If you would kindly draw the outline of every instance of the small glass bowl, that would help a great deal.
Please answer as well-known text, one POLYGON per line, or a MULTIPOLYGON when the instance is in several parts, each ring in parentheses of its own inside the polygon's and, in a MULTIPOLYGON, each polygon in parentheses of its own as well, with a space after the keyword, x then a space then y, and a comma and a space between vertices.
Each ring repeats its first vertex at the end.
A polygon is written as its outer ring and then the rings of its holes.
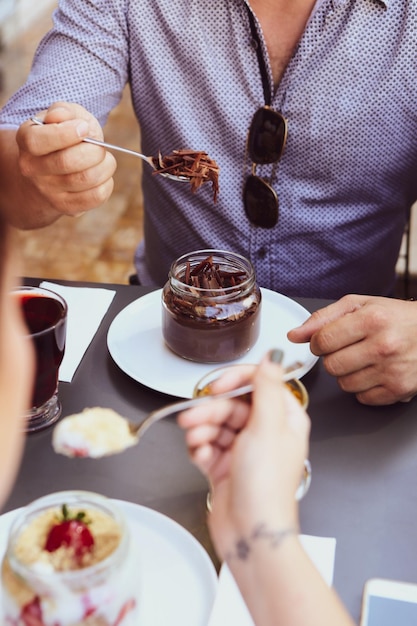
MULTIPOLYGON (((201 396, 210 395, 210 385, 224 373, 230 369, 244 366, 240 364, 235 365, 231 365, 214 369, 205 374, 195 385, 193 391, 193 397, 197 397, 201 396)), ((304 384, 300 380, 295 378, 286 382, 286 385, 300 403, 302 407, 306 410, 309 404, 309 394, 304 384)))
MULTIPOLYGON (((303 472, 300 483, 295 495, 295 500, 299 501, 304 498, 308 491, 310 487, 312 475, 312 470, 310 461, 305 458, 303 472)), ((212 508, 212 488, 211 485, 206 498, 206 507, 208 512, 211 512, 212 508)))

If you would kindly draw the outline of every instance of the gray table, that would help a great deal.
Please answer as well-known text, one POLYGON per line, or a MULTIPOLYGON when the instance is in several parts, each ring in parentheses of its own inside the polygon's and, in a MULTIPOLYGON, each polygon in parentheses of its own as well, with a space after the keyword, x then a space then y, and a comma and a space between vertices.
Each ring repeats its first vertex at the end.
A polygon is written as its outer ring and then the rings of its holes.
MULTIPOLYGON (((416 401, 380 408, 362 406, 352 397, 340 391, 334 379, 327 375, 320 362, 303 379, 310 393, 310 413, 312 424, 310 458, 314 469, 311 490, 301 504, 301 523, 303 533, 337 537, 334 585, 354 618, 359 619, 362 588, 366 579, 377 576, 417 582, 417 426, 416 401)), ((27 437, 21 468, 13 492, 2 511, 11 510, 51 491, 80 488, 96 491, 110 496, 135 502, 157 510, 180 523, 199 539, 215 561, 205 522, 205 502, 207 487, 206 481, 188 461, 182 434, 172 417, 153 426, 138 447, 116 456, 99 460, 79 459, 71 460, 54 453, 51 446, 51 429, 27 437)), ((106 346, 107 330, 115 315, 128 304, 150 290, 134 286, 108 285, 118 292, 93 342, 87 352, 71 384, 60 383, 60 393, 64 415, 79 411, 88 406, 108 406, 138 422, 149 412, 173 399, 144 387, 124 374, 111 359, 106 346)), ((324 301, 300 299, 300 303, 311 311, 323 305, 324 301)))

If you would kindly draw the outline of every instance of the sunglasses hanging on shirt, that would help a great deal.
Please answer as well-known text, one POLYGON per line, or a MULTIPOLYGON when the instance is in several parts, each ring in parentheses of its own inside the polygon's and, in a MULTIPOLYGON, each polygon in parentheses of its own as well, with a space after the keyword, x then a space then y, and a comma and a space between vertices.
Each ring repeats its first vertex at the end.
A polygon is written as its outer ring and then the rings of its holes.
POLYGON ((253 15, 249 7, 247 7, 253 40, 257 43, 257 54, 266 104, 255 112, 248 132, 246 152, 252 162, 252 172, 246 179, 243 192, 244 206, 246 214, 250 222, 258 227, 271 228, 277 224, 279 213, 279 203, 277 194, 270 183, 256 174, 257 165, 272 164, 277 164, 281 157, 287 139, 287 122, 281 113, 270 108, 271 95, 265 63, 253 15))

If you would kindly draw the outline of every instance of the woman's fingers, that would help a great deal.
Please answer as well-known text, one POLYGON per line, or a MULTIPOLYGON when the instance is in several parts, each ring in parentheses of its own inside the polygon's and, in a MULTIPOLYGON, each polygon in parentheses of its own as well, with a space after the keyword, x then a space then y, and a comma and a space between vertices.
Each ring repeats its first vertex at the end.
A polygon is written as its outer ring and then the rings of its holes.
POLYGON ((220 426, 224 424, 229 428, 233 430, 240 430, 246 423, 249 411, 249 407, 247 403, 234 399, 213 399, 213 402, 207 402, 207 403, 183 412, 178 415, 178 424, 185 429, 189 429, 200 426, 204 424, 215 426, 220 426))

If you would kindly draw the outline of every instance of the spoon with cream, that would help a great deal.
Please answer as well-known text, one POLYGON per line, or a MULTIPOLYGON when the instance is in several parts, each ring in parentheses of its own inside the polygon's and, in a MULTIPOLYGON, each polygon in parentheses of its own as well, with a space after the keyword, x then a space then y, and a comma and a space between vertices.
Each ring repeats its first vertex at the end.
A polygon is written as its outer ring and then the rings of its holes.
MULTIPOLYGON (((138 424, 130 421, 111 409, 98 407, 84 409, 81 413, 71 415, 63 419, 55 426, 52 436, 52 445, 56 452, 71 457, 84 457, 97 458, 119 453, 132 446, 136 445, 151 425, 164 418, 201 404, 209 402, 214 398, 234 398, 248 394, 253 391, 253 384, 248 384, 220 394, 212 395, 205 395, 194 398, 176 402, 151 412, 145 420, 138 424)), ((283 381, 291 380, 294 376, 294 371, 303 365, 298 362, 284 368, 283 381)))

